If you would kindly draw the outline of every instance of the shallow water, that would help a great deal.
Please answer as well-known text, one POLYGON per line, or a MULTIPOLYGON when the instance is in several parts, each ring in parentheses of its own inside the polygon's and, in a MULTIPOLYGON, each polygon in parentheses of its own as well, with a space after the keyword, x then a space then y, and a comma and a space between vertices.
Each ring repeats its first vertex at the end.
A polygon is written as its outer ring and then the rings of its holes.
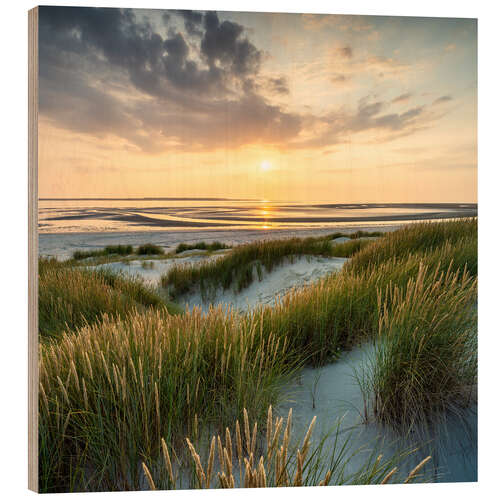
POLYGON ((180 230, 188 228, 264 229, 277 228, 309 228, 334 227, 347 223, 359 223, 365 221, 381 222, 464 216, 470 216, 477 213, 477 206, 473 204, 451 204, 447 203, 427 204, 352 204, 277 202, 265 200, 257 200, 181 198, 152 198, 148 199, 39 199, 39 229, 40 233, 77 232, 140 231, 169 228, 180 230))

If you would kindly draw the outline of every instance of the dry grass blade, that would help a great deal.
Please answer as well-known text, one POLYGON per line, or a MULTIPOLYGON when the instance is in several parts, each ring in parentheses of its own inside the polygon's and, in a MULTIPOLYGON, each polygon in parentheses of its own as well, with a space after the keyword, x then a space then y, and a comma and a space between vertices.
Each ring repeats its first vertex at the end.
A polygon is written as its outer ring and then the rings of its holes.
POLYGON ((149 470, 143 461, 142 466, 142 467, 151 490, 156 490, 156 487, 154 483, 153 479, 149 470))
POLYGON ((409 474, 407 478, 405 479, 404 483, 407 483, 414 479, 418 473, 424 466, 425 464, 431 460, 431 456, 428 456, 422 460, 409 474))
POLYGON ((210 448, 209 456, 207 465, 206 478, 206 488, 210 487, 211 478, 213 467, 215 451, 215 437, 212 437, 210 448))
POLYGON ((206 481, 206 476, 203 469, 201 462, 200 457, 196 451, 189 438, 185 438, 190 452, 195 464, 196 473, 198 478, 199 486, 201 488, 205 487, 206 481))
POLYGON ((397 467, 394 467, 383 479, 380 484, 387 484, 388 482, 391 478, 396 472, 397 471, 397 467))
POLYGON ((162 437, 161 442, 162 450, 164 457, 166 467, 169 478, 172 484, 175 484, 173 470, 171 461, 167 446, 165 441, 162 437))
POLYGON ((315 426, 316 420, 316 416, 314 416, 310 424, 305 436, 302 447, 300 451, 301 454, 304 459, 307 455, 310 444, 310 441, 313 430, 315 426))

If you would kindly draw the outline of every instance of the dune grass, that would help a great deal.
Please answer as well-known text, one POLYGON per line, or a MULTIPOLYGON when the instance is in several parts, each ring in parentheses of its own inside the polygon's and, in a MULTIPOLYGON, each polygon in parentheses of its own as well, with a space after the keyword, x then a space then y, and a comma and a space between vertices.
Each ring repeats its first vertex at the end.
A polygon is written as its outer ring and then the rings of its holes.
POLYGON ((292 355, 285 339, 264 331, 257 317, 243 321, 239 316, 227 315, 220 309, 203 316, 200 312, 175 316, 151 309, 141 314, 132 312, 127 318, 113 320, 105 315, 100 322, 82 328, 75 334, 64 334, 59 342, 40 346, 40 486, 43 491, 122 489, 138 489, 140 485, 140 463, 144 458, 157 456, 162 436, 171 445, 178 437, 190 433, 199 416, 202 425, 219 425, 230 422, 248 406, 252 418, 260 418, 268 405, 276 400, 280 382, 289 369, 284 364, 292 355))
POLYGON ((151 288, 143 284, 140 279, 115 274, 107 270, 92 270, 69 266, 52 259, 39 258, 39 334, 41 339, 56 338, 60 336, 63 331, 73 331, 86 324, 96 322, 104 313, 112 316, 127 315, 131 309, 143 310, 147 308, 165 308, 172 313, 180 312, 179 308, 163 298, 151 288))
POLYGON ((458 240, 454 243, 447 243, 430 251, 410 253, 402 258, 394 258, 363 268, 359 271, 350 266, 337 273, 332 274, 313 285, 290 292, 276 303, 275 307, 263 307, 256 310, 255 314, 262 314, 266 330, 288 337, 291 346, 308 357, 308 362, 314 365, 320 365, 335 359, 340 351, 377 336, 381 306, 386 300, 390 301, 389 290, 390 285, 404 286, 409 279, 417 276, 423 264, 429 271, 425 276, 425 283, 432 282, 433 272, 461 269, 466 266, 477 267, 476 241, 471 238, 458 240), (456 262, 462 263, 459 267, 456 262))
POLYGON ((370 452, 354 472, 346 475, 345 468, 354 456, 364 450, 349 450, 350 434, 344 441, 340 437, 340 420, 333 425, 331 431, 316 442, 312 438, 316 421, 315 416, 299 445, 292 444, 292 410, 290 409, 286 422, 283 417, 273 417, 272 406, 268 409, 265 433, 258 434, 258 421, 250 425, 247 410, 243 410, 242 426, 237 419, 232 433, 228 427, 222 435, 213 436, 204 450, 198 453, 197 439, 186 438, 184 453, 175 453, 162 438, 162 465, 141 463, 149 489, 176 489, 187 486, 202 489, 208 488, 318 486, 349 484, 379 484, 419 482, 426 480, 422 470, 431 457, 427 457, 401 477, 399 468, 415 450, 395 454, 388 459, 370 452), (182 484, 180 472, 183 466, 176 457, 190 455, 192 471, 192 480, 188 485, 182 484), (333 443, 326 449, 325 442, 331 435, 333 443))
MULTIPOLYGON (((402 409, 409 420, 414 403, 413 415, 427 416, 452 404, 467 404, 463 397, 475 380, 475 316, 477 253, 477 220, 462 221, 450 232, 446 223, 420 224, 401 230, 403 234, 373 242, 358 252, 347 267, 313 285, 289 293, 273 307, 264 306, 246 314, 216 308, 205 314, 196 309, 174 317, 163 308, 139 307, 122 316, 101 314, 97 321, 61 335, 60 341, 40 345, 40 489, 46 491, 139 489, 143 486, 145 469, 160 457, 162 437, 170 449, 180 449, 183 435, 193 436, 198 428, 216 428, 221 432, 248 407, 250 420, 265 421, 266 409, 278 400, 281 383, 307 362, 316 366, 334 360, 340 351, 368 339, 385 338, 371 387, 378 398, 376 417, 384 422, 393 420, 393 415, 402 409), (429 398, 424 392, 435 389, 444 385, 429 398), (448 364, 452 370, 446 380, 448 364), (374 244, 380 252, 371 252, 374 244)), ((284 255, 287 244, 256 246, 251 251, 273 248, 284 255)), ((150 472, 154 485, 159 480, 152 466, 150 472)), ((327 243, 308 242, 313 246, 327 243)), ((271 267, 275 257, 268 257, 271 267)))
POLYGON ((396 259, 403 258, 410 254, 428 252, 447 244, 452 244, 466 241, 476 244, 470 246, 469 256, 461 255, 460 262, 456 261, 456 265, 460 266, 467 262, 469 271, 473 274, 477 274, 477 218, 437 222, 430 222, 415 224, 409 224, 394 232, 387 233, 385 237, 375 241, 368 247, 357 253, 345 267, 359 271, 378 264, 389 259, 396 259))
POLYGON ((163 255, 165 252, 163 248, 157 245, 151 244, 152 243, 148 243, 146 244, 140 245, 136 250, 136 254, 139 255, 163 255))
POLYGON ((379 331, 374 358, 361 386, 376 418, 398 428, 411 428, 429 421, 431 417, 459 406, 467 406, 471 400, 477 380, 477 278, 471 277, 466 270, 450 271, 435 271, 431 277, 423 266, 416 277, 410 279, 404 287, 391 285, 388 290, 382 311, 379 315, 379 331))
POLYGON ((338 232, 327 235, 326 238, 332 240, 342 237, 346 237, 351 239, 355 239, 369 237, 375 238, 385 236, 386 232, 378 231, 369 231, 360 230, 350 233, 346 233, 338 232))
POLYGON ((203 241, 192 244, 180 243, 176 248, 174 253, 178 254, 188 250, 198 250, 215 251, 232 248, 231 247, 223 243, 216 241, 209 243, 203 241))
POLYGON ((133 247, 130 245, 111 245, 106 247, 103 249, 99 250, 79 251, 75 251, 72 256, 74 260, 81 260, 93 257, 99 257, 113 255, 119 255, 124 256, 129 255, 133 253, 133 247))
POLYGON ((249 286, 256 278, 261 279, 263 271, 270 272, 285 261, 292 262, 299 256, 308 256, 312 255, 330 257, 350 257, 373 242, 361 239, 359 235, 347 242, 332 245, 332 237, 336 234, 325 237, 295 238, 279 240, 266 240, 254 242, 237 246, 229 253, 215 260, 193 264, 175 265, 161 279, 162 286, 167 288, 175 298, 199 288, 202 294, 206 298, 218 288, 227 289, 232 286, 237 293, 249 286))
POLYGON ((114 256, 128 256, 136 254, 137 255, 162 255, 165 253, 163 248, 153 244, 148 243, 139 246, 136 250, 130 245, 110 245, 98 250, 91 250, 85 251, 81 250, 73 252, 72 258, 76 261, 91 258, 114 256))

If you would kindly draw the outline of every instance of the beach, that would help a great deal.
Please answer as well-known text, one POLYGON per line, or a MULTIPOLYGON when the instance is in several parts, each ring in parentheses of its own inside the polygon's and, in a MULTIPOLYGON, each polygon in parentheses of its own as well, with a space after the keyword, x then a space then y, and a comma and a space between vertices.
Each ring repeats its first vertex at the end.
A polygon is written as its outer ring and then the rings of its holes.
MULTIPOLYGON (((357 321, 357 292, 348 292, 345 306, 331 303, 337 313, 326 312, 330 320, 321 319, 326 305, 307 306, 324 293, 339 280, 371 281, 370 274, 351 275, 344 269, 356 255, 370 255, 370 248, 374 248, 372 259, 382 255, 390 236, 418 234, 426 231, 440 235, 451 224, 459 228, 474 224, 470 218, 463 222, 399 223, 319 228, 310 229, 198 229, 159 231, 40 233, 39 248, 41 257, 56 257, 56 264, 49 265, 77 271, 83 277, 88 273, 103 273, 104 283, 118 281, 124 293, 129 294, 129 279, 142 311, 144 304, 156 304, 166 298, 174 302, 167 306, 181 323, 193 321, 203 329, 220 322, 257 321, 262 313, 278 319, 297 307, 305 310, 291 328, 302 330, 301 322, 316 324, 310 334, 318 340, 304 338, 304 350, 312 352, 291 371, 273 375, 272 390, 275 415, 286 420, 289 409, 293 410, 294 425, 288 438, 292 447, 299 446, 313 418, 317 418, 316 432, 310 438, 312 447, 324 447, 326 452, 341 449, 343 458, 342 474, 336 481, 357 477, 379 455, 389 458, 388 464, 397 463, 400 477, 410 474, 412 469, 431 456, 432 460, 423 470, 425 477, 435 482, 477 481, 477 403, 474 395, 464 409, 440 412, 430 425, 412 425, 410 434, 379 421, 371 408, 371 389, 367 392, 364 381, 378 363, 376 354, 381 346, 372 332, 368 338, 358 337, 358 330, 372 328, 362 313, 357 321), (321 353, 330 343, 318 329, 334 332, 328 321, 337 321, 336 316, 346 318, 348 331, 356 340, 345 345, 341 343, 325 356, 321 353), (183 279, 184 273, 204 269, 202 274, 183 279), (140 254, 140 247, 149 245, 153 253, 140 254), (228 265, 231 281, 222 285, 228 265), (310 365, 311 354, 321 360, 310 365), (414 451, 404 459, 409 449, 414 451), (150 293, 159 295, 148 298, 150 293)), ((177 488, 192 487, 189 469, 180 463, 174 466, 179 476, 177 488)), ((390 260, 372 269, 389 286, 384 272, 393 273, 399 264, 390 260)), ((445 243, 440 252, 453 254, 460 263, 460 245, 471 243, 463 241, 455 248, 445 243)), ((96 324, 95 333, 82 331, 78 336, 94 335, 112 319, 105 317, 102 325, 96 324)), ((405 244, 398 243, 387 255, 396 257, 405 244)), ((204 434, 217 427, 208 419, 201 430, 204 434)), ((426 260, 437 263, 442 254, 424 254, 426 260)), ((206 457, 208 442, 198 441, 201 455, 206 457)), ((133 309, 131 321, 143 321, 143 314, 133 309)), ((189 334, 180 326, 177 335, 185 336, 183 342, 191 342, 189 334)), ((147 481, 140 479, 138 489, 147 489, 147 481)), ((411 254, 405 254, 401 263, 412 260, 411 254)), ((134 323, 133 336, 143 328, 134 323)), ((372 284, 363 294, 373 295, 372 284)), ((258 446, 265 446, 261 435, 257 440, 258 446)), ((400 274, 406 281, 408 269, 400 274)), ((239 467, 234 457, 233 468, 239 467)), ((324 457, 317 465, 323 467, 324 457)), ((149 332, 143 340, 149 342, 149 332)))

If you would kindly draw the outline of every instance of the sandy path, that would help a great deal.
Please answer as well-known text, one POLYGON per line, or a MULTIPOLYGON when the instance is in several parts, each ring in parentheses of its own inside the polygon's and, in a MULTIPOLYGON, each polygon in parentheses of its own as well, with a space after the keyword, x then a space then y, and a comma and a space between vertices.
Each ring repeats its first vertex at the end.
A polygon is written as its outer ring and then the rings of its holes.
POLYGON ((270 273, 264 272, 261 282, 256 276, 252 284, 237 294, 230 290, 218 293, 209 303, 203 301, 199 292, 186 297, 185 302, 189 308, 197 306, 206 311, 211 304, 216 305, 224 305, 229 304, 236 309, 243 310, 251 309, 261 304, 273 305, 276 299, 282 296, 294 288, 304 286, 312 283, 332 272, 339 271, 347 259, 341 258, 331 258, 312 256, 297 257, 293 263, 285 262, 270 273))
POLYGON ((187 255, 181 257, 158 260, 159 259, 132 260, 123 262, 119 261, 115 262, 100 264, 92 267, 96 269, 108 269, 114 272, 126 274, 135 277, 139 277, 143 279, 145 283, 154 286, 159 286, 162 275, 169 271, 173 266, 178 265, 196 264, 202 261, 208 261, 220 257, 222 253, 213 254, 208 256, 197 251, 183 253, 187 255))

